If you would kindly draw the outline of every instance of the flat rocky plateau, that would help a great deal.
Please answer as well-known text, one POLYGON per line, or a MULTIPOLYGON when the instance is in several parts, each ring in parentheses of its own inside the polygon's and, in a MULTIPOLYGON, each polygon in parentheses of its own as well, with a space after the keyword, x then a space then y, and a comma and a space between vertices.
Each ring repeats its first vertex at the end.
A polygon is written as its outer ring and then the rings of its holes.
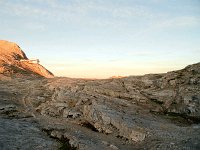
MULTIPOLYGON (((41 66, 35 71, 34 67, 38 67, 37 64, 29 64, 26 62, 20 62, 20 59, 27 59, 24 54, 19 57, 13 57, 20 52, 16 50, 8 55, 1 53, 0 71, 0 150, 23 150, 30 149, 45 150, 53 150, 59 149, 74 150, 135 150, 139 149, 164 150, 170 149, 175 150, 200 150, 200 63, 190 65, 181 70, 160 74, 149 74, 142 76, 133 76, 122 78, 116 78, 100 80, 79 79, 54 77, 50 72, 41 66)), ((1 48, 6 45, 4 40, 1 48)), ((6 43, 7 46, 11 43, 6 43)))

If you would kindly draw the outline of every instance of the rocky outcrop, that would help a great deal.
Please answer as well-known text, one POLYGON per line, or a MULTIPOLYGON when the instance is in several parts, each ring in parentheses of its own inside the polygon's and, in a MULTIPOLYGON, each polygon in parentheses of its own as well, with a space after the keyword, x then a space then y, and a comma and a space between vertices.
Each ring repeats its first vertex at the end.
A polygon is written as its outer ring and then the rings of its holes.
POLYGON ((193 146, 197 148, 200 144, 195 140, 200 139, 200 136, 192 136, 198 134, 199 125, 193 125, 199 122, 199 76, 200 63, 189 66, 182 70, 171 72, 164 74, 151 74, 143 76, 135 76, 117 79, 97 80, 90 80, 63 78, 57 78, 46 80, 46 83, 38 83, 31 89, 38 89, 41 85, 42 90, 35 93, 29 96, 30 103, 34 105, 37 113, 48 118, 56 118, 59 120, 65 120, 68 124, 72 123, 76 128, 72 131, 64 127, 61 133, 56 127, 49 130, 57 138, 65 137, 65 139, 69 140, 72 146, 82 150, 82 146, 86 149, 93 149, 94 143, 89 142, 90 136, 86 134, 93 134, 94 141, 99 144, 99 150, 104 145, 104 149, 109 149, 109 145, 113 145, 119 149, 130 149, 132 144, 136 147, 154 149, 157 147, 160 149, 167 149, 169 146, 171 149, 186 148, 193 146), (120 142, 118 143, 110 141, 108 137, 117 138, 120 142), (102 139, 95 139, 97 131, 102 139), (86 127, 88 131, 84 132, 84 139, 82 134, 86 127), (104 143, 111 143, 105 146, 101 141, 104 143), (186 130, 191 130, 190 135, 186 130), (49 93, 44 95, 41 93, 49 93))
MULTIPOLYGON (((13 78, 17 74, 25 75, 35 74, 36 72, 30 69, 23 68, 25 72, 13 71, 11 78, 4 71, 0 76, 0 147, 4 149, 59 149, 102 150, 119 150, 148 149, 152 150, 157 149, 192 149, 196 150, 200 149, 200 81, 200 63, 188 66, 181 70, 169 72, 164 74, 150 74, 142 76, 133 76, 121 78, 113 78, 102 80, 94 80, 63 78, 13 78)), ((23 66, 26 62, 19 62, 20 59, 27 59, 24 53, 20 51, 16 51, 17 55, 9 52, 9 56, 2 60, 4 65, 10 61, 13 62, 16 68, 23 66)))
POLYGON ((17 44, 11 42, 0 40, 0 73, 5 75, 8 76, 22 77, 27 76, 42 76, 48 78, 52 78, 53 76, 53 74, 47 70, 42 66, 40 64, 30 63, 28 60, 29 60, 25 54, 20 48, 17 44), (20 61, 22 60, 26 60, 27 61, 20 61))

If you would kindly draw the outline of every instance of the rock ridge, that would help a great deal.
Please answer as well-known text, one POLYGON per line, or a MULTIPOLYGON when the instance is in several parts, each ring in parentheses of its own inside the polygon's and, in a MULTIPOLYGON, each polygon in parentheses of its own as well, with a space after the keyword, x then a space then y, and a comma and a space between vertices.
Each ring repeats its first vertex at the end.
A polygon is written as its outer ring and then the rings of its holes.
POLYGON ((0 73, 5 75, 8 76, 24 77, 25 76, 36 76, 41 77, 52 78, 53 76, 53 74, 42 66, 42 65, 35 63, 30 63, 29 60, 26 55, 17 44, 3 40, 0 40, 0 73), (27 60, 25 61, 20 61, 22 60, 27 60))

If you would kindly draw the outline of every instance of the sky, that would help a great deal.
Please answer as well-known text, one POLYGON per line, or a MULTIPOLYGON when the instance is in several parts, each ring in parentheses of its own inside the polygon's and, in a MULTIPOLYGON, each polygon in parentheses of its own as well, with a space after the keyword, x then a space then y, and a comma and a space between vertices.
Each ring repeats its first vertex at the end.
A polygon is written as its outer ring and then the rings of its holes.
POLYGON ((139 75, 151 73, 163 73, 168 71, 181 69, 190 64, 200 62, 200 0, 0 0, 0 39, 14 42, 19 45, 29 58, 39 58, 41 64, 51 71, 57 76, 63 76, 79 78, 108 78, 112 76, 120 76, 139 75))

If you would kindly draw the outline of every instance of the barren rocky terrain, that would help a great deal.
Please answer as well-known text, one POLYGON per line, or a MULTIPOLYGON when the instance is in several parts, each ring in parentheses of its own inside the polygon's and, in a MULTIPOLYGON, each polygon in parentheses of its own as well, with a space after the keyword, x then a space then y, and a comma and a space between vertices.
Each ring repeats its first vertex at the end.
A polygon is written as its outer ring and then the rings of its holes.
POLYGON ((65 78, 53 77, 53 74, 40 65, 19 61, 22 59, 28 59, 21 49, 16 44, 4 41, 0 41, 0 46, 0 145, 0 149, 4 150, 29 149, 47 149, 52 150, 56 149, 105 150, 115 150, 156 149, 163 150, 167 149, 188 150, 196 150, 200 149, 200 63, 190 65, 181 70, 160 74, 149 74, 142 76, 133 76, 121 78, 115 78, 100 80, 96 80, 65 78))

